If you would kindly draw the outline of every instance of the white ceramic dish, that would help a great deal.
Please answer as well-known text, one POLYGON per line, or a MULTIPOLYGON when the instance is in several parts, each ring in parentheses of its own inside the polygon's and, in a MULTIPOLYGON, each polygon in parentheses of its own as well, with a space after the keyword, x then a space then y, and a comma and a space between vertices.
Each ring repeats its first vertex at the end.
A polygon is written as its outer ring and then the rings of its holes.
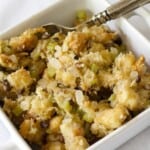
MULTIPOLYGON (((18 25, 9 29, 8 31, 4 32, 0 35, 0 39, 4 39, 18 34, 26 29, 30 27, 40 26, 41 25, 49 22, 49 21, 67 25, 69 25, 72 21, 74 17, 75 13, 76 10, 85 8, 95 13, 99 12, 101 10, 105 9, 109 4, 104 0, 60 0, 46 9, 36 15, 32 16, 32 17, 18 25)), ((150 109, 147 109, 134 118, 130 121, 121 127, 105 137, 87 149, 90 150, 112 150, 116 148, 137 134, 141 131, 149 126, 150 126, 150 109)), ((120 35, 129 48, 132 49, 137 56, 141 54, 145 56, 147 64, 150 66, 150 42, 133 27, 126 19, 122 18, 119 19, 108 24, 111 28, 112 29, 117 31, 120 35)), ((2 149, 21 150, 29 150, 31 149, 21 137, 16 130, 4 113, 1 108, 0 111, 0 122, 3 122, 5 126, 8 130, 10 133, 10 137, 7 144, 2 145, 2 149)))

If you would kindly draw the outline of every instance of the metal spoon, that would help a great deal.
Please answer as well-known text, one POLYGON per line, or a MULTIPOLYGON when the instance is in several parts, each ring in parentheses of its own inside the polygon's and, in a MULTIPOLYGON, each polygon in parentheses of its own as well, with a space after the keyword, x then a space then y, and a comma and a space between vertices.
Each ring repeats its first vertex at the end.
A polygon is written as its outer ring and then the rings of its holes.
POLYGON ((100 25, 107 22, 108 21, 118 18, 146 4, 150 2, 150 0, 122 0, 112 5, 105 10, 95 15, 90 19, 82 24, 74 27, 68 27, 61 25, 53 23, 49 23, 43 26, 46 30, 45 36, 49 36, 52 35, 57 32, 61 32, 66 34, 66 33, 77 30, 78 29, 84 27, 82 26, 87 26, 89 27, 93 25, 100 25))

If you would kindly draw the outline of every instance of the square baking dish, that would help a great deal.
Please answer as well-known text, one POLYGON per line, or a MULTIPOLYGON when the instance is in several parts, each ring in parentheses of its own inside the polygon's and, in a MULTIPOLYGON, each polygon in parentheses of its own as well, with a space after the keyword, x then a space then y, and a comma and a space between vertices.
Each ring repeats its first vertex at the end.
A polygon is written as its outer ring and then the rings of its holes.
MULTIPOLYGON (((69 26, 75 17, 76 10, 81 9, 86 9, 93 13, 97 13, 109 6, 108 2, 104 0, 59 0, 54 4, 42 11, 14 27, 12 27, 0 35, 0 39, 5 39, 17 35, 22 32, 28 28, 36 27, 49 22, 53 22, 69 26)), ((88 150, 112 150, 116 148, 137 134, 149 126, 150 126, 150 108, 141 113, 137 116, 125 124, 97 142, 88 148, 88 150)), ((109 22, 108 25, 111 29, 117 31, 120 35, 124 42, 128 47, 128 49, 131 49, 137 56, 141 55, 145 55, 147 65, 150 66, 150 43, 148 39, 147 39, 141 34, 124 18, 119 19, 114 21, 109 22)), ((8 130, 10 134, 7 144, 2 145, 2 149, 27 150, 31 149, 23 139, 18 133, 1 108, 0 109, 0 120, 8 130)))

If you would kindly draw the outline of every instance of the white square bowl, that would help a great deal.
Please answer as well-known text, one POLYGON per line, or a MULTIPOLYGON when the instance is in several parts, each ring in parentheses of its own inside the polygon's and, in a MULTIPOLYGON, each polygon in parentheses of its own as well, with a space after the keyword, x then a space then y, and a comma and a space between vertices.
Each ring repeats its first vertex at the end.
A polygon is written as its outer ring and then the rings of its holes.
MULTIPOLYGON (((104 0, 59 0, 54 4, 42 11, 23 22, 19 24, 0 34, 0 39, 4 39, 13 36, 17 35, 22 32, 28 28, 39 26, 45 24, 49 22, 53 22, 66 25, 70 25, 74 18, 76 10, 81 9, 85 9, 89 10, 94 13, 97 13, 106 8, 109 4, 104 0)), ((89 150, 112 150, 116 148, 149 126, 150 126, 150 108, 141 113, 137 116, 125 124, 108 135, 94 144, 87 149, 89 150)), ((117 19, 119 20, 109 22, 108 25, 113 30, 117 31, 120 35, 125 43, 128 47, 130 49, 138 56, 140 55, 144 55, 146 59, 148 66, 150 66, 150 42, 142 35, 124 18, 117 19)), ((3 123, 10 133, 10 136, 8 144, 1 145, 2 149, 27 150, 31 149, 23 139, 18 133, 12 124, 4 113, 0 107, 0 122, 4 122, 3 123)))

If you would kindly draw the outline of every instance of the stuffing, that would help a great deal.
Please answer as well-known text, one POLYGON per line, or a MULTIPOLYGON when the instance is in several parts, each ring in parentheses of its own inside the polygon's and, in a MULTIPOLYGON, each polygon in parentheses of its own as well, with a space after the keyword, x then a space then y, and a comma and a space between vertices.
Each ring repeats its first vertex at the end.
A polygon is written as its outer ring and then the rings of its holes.
POLYGON ((63 143, 59 142, 51 142, 47 143, 47 144, 43 146, 42 150, 65 150, 65 147, 63 143))
POLYGON ((140 98, 139 92, 136 91, 136 88, 132 87, 134 88, 131 87, 131 82, 128 80, 121 80, 123 81, 119 81, 117 85, 116 83, 116 87, 114 88, 114 92, 116 96, 116 101, 118 102, 115 102, 123 105, 126 106, 129 110, 134 111, 142 110, 145 107, 146 103, 145 105, 145 101, 141 96, 140 98), (142 99, 144 100, 141 100, 142 99))
POLYGON ((43 134, 42 130, 39 123, 35 121, 32 119, 27 119, 23 121, 20 126, 19 132, 24 138, 28 140, 28 142, 36 142, 41 143, 42 138, 43 134))
POLYGON ((63 51, 73 50, 76 54, 78 54, 83 51, 89 38, 88 35, 88 34, 80 32, 70 32, 66 38, 65 38, 64 42, 63 47, 62 46, 63 51))
POLYGON ((12 55, 8 56, 4 54, 0 54, 0 66, 1 66, 8 69, 13 70, 17 69, 18 65, 18 60, 16 56, 14 55, 12 55))
POLYGON ((106 127, 101 124, 97 123, 94 122, 91 126, 91 129, 90 129, 92 133, 93 134, 100 138, 101 138, 107 135, 108 134, 110 133, 108 132, 112 132, 106 128, 106 127))
MULTIPOLYGON (((115 130, 150 106, 150 73, 143 56, 136 57, 132 52, 127 49, 116 32, 112 31, 105 25, 100 26, 82 27, 78 30, 64 34, 63 32, 59 32, 52 35, 47 34, 46 29, 41 27, 27 30, 20 35, 6 40, 0 40, 0 105, 19 131, 22 136, 34 150, 35 147, 42 150, 84 150, 97 141, 115 130)), ((76 24, 89 18, 84 11, 79 11, 76 24)))
POLYGON ((52 118, 49 125, 49 130, 53 133, 59 133, 60 131, 60 127, 63 117, 61 116, 57 116, 53 118, 52 118))
POLYGON ((24 69, 20 69, 15 72, 8 75, 7 79, 10 85, 16 89, 17 90, 21 90, 25 88, 28 88, 33 82, 33 80, 30 75, 29 71, 27 71, 24 69))
POLYGON ((29 113, 30 115, 38 120, 43 120, 50 119, 53 113, 54 113, 54 109, 52 105, 52 102, 51 102, 49 97, 45 97, 43 96, 41 97, 37 95, 33 95, 29 96, 23 96, 18 98, 18 102, 20 106, 24 111, 28 111, 28 115, 29 113))
POLYGON ((66 150, 78 150, 76 149, 85 150, 88 146, 88 144, 86 140, 83 136, 84 135, 84 131, 80 123, 81 122, 77 122, 71 119, 72 118, 67 118, 65 119, 64 119, 61 126, 60 127, 63 137, 64 137, 66 150))
POLYGON ((116 37, 116 33, 112 32, 108 32, 111 30, 107 29, 105 28, 107 27, 101 26, 94 26, 89 29, 91 30, 87 30, 87 34, 88 32, 91 36, 92 40, 97 42, 104 43, 104 44, 112 42, 116 37))
POLYGON ((41 34, 45 32, 44 28, 38 28, 34 29, 30 29, 24 32, 23 33, 21 36, 11 38, 9 44, 10 47, 16 51, 30 51, 34 49, 38 42, 38 34, 41 34))
POLYGON ((115 129, 119 127, 124 123, 127 118, 129 114, 129 113, 126 107, 125 107, 121 105, 117 105, 115 108, 103 109, 105 110, 96 113, 96 116, 94 122, 99 124, 103 126, 107 129, 111 130, 115 129))

